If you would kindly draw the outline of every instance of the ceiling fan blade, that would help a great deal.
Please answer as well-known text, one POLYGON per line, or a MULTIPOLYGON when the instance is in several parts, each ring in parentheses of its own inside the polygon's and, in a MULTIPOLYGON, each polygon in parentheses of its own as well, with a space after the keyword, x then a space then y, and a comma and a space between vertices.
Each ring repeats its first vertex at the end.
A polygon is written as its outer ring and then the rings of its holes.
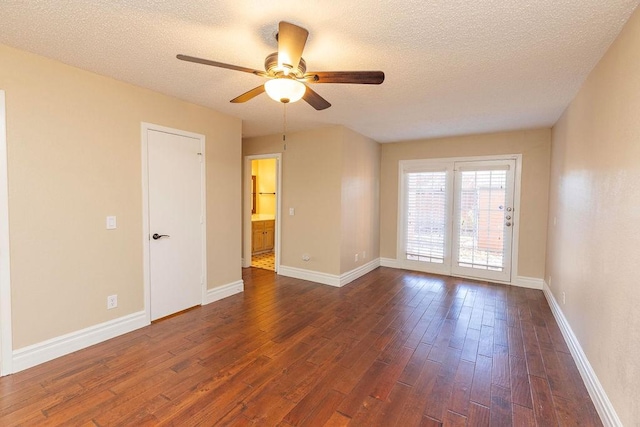
POLYGON ((305 74, 303 78, 307 83, 333 83, 356 84, 381 84, 384 80, 385 76, 383 71, 327 71, 325 72, 310 72, 305 74))
POLYGON ((245 72, 250 73, 261 76, 266 76, 266 73, 262 71, 239 66, 219 62, 200 58, 179 54, 175 57, 180 60, 202 64, 216 67, 245 72))
POLYGON ((230 101, 232 103, 244 103, 265 92, 265 89, 264 85, 261 85, 257 87, 248 91, 241 95, 235 98, 230 101))
POLYGON ((280 67, 285 66, 295 70, 298 66, 309 32, 305 29, 284 21, 279 22, 278 41, 278 64, 280 67))
POLYGON ((330 103, 314 91, 309 87, 307 86, 303 99, 314 108, 317 110, 323 110, 330 107, 331 105, 330 103))

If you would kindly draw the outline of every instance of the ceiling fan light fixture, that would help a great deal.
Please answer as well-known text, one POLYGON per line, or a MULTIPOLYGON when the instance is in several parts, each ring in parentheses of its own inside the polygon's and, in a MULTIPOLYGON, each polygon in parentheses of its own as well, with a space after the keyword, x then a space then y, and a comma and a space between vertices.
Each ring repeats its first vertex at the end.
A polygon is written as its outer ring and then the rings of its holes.
POLYGON ((307 87, 302 83, 296 80, 289 78, 276 78, 268 81, 264 84, 265 89, 269 97, 278 102, 285 103, 292 103, 301 99, 304 95, 307 87))

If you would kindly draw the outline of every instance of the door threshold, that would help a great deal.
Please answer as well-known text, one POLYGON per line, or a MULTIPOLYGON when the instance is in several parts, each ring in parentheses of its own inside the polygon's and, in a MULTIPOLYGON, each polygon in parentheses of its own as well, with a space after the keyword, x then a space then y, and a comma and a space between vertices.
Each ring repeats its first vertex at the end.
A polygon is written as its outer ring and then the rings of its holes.
POLYGON ((195 305, 195 306, 176 312, 160 318, 151 321, 151 324, 157 323, 172 318, 193 310, 201 306, 199 305, 195 305))

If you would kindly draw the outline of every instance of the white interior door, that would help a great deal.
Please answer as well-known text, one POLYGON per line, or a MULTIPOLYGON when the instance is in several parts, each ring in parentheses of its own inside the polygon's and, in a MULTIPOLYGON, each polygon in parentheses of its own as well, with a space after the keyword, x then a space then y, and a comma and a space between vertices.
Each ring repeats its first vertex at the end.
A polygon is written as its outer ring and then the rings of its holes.
POLYGON ((149 245, 150 312, 151 321, 202 303, 203 270, 202 235, 203 220, 202 179, 202 154, 201 141, 197 138, 149 129, 147 134, 148 166, 149 245))
POLYGON ((453 274, 502 281, 510 281, 513 220, 514 174, 515 160, 501 160, 499 161, 457 162, 455 166, 452 250, 452 264, 451 269, 453 274))

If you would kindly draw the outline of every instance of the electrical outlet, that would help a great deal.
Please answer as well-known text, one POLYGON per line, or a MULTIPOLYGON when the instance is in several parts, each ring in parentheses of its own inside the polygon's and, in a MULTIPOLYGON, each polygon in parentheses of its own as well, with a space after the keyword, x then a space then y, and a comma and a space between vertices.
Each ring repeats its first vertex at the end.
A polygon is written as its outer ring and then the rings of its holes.
POLYGON ((117 307, 118 303, 117 299, 117 295, 111 295, 107 297, 107 309, 112 309, 117 307))
POLYGON ((366 251, 363 251, 362 256, 363 261, 365 258, 366 260, 366 251))
POLYGON ((552 285, 550 284, 552 283, 551 280, 551 276, 548 277, 548 281, 547 284, 548 282, 548 286, 550 289, 552 285))
POLYGON ((355 255, 355 262, 358 262, 359 256, 357 252, 355 255))
POLYGON ((303 254, 302 256, 302 260, 306 262, 310 260, 310 256, 307 254, 303 254))
POLYGON ((562 300, 563 306, 566 302, 566 293, 564 292, 562 292, 562 300))

